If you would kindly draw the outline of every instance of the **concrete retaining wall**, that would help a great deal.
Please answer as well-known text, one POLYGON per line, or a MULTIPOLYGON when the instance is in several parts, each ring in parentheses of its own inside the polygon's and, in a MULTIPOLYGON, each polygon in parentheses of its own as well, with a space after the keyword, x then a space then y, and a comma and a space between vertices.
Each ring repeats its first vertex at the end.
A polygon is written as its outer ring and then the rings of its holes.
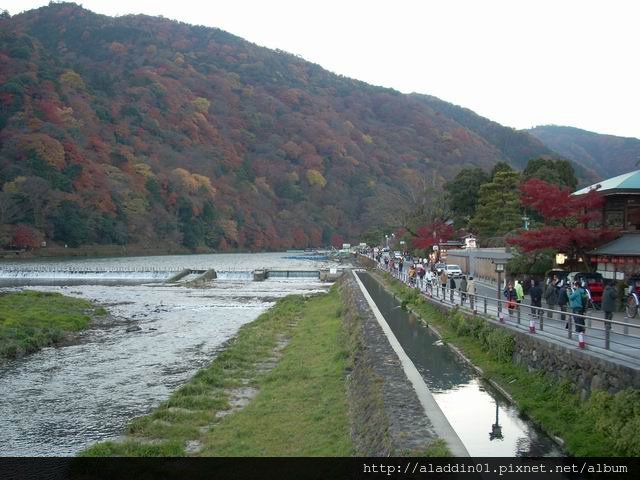
POLYGON ((565 345, 543 340, 521 332, 513 332, 516 342, 513 358, 514 363, 524 366, 530 371, 541 370, 551 375, 561 381, 568 381, 580 395, 582 399, 587 399, 593 390, 605 390, 611 393, 630 387, 640 389, 640 370, 635 368, 617 363, 602 357, 587 353, 577 348, 570 348, 565 345))
POLYGON ((345 305, 343 315, 345 330, 350 340, 353 361, 352 370, 348 377, 347 385, 351 423, 351 432, 356 456, 388 456, 421 455, 424 449, 438 439, 430 419, 426 416, 423 408, 411 383, 406 376, 398 358, 368 305, 362 293, 351 275, 346 275, 339 280, 340 291, 345 305))

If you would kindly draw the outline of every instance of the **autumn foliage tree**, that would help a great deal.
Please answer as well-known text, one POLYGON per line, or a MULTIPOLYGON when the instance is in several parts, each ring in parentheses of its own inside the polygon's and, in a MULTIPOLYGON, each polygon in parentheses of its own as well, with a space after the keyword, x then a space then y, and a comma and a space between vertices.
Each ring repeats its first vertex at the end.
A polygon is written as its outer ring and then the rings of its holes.
POLYGON ((582 195, 572 195, 571 189, 552 184, 536 178, 532 178, 520 185, 521 200, 524 205, 538 212, 542 219, 541 225, 536 228, 521 232, 517 235, 508 239, 509 243, 518 247, 523 253, 536 252, 547 249, 551 249, 565 253, 573 260, 585 257, 586 252, 614 238, 618 233, 603 227, 601 222, 602 208, 605 199, 596 189, 582 195))
POLYGON ((11 244, 16 247, 21 248, 35 248, 39 246, 40 240, 40 236, 38 231, 26 225, 18 225, 15 229, 11 240, 11 244))
POLYGON ((418 236, 412 239, 413 247, 419 249, 429 249, 441 242, 445 242, 449 240, 454 236, 456 232, 453 226, 440 219, 428 225, 419 228, 416 232, 418 236))

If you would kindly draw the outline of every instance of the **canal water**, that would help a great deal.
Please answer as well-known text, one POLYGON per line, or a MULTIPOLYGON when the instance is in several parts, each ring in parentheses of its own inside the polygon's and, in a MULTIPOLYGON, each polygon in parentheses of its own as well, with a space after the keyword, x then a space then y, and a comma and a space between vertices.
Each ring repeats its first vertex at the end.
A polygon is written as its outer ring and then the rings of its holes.
MULTIPOLYGON (((74 455, 95 442, 118 437, 131 419, 149 412, 211 360, 227 340, 234 336, 242 325, 252 321, 273 305, 277 299, 290 294, 308 294, 326 290, 329 285, 312 278, 278 278, 254 283, 248 275, 239 273, 213 282, 206 289, 159 283, 125 285, 126 281, 97 285, 95 280, 73 281, 79 285, 44 286, 41 278, 26 278, 30 289, 56 292, 88 299, 106 306, 112 316, 94 323, 91 328, 75 335, 62 346, 46 348, 29 356, 0 364, 0 456, 61 456, 74 455)), ((60 268, 78 264, 100 268, 120 265, 127 268, 197 268, 244 272, 262 268, 310 270, 329 266, 329 262, 285 259, 286 253, 230 254, 73 260, 54 260, 31 264, 53 266, 60 268)), ((0 291, 18 290, 24 287, 4 287, 0 291)))
POLYGON ((442 411, 472 457, 527 457, 562 456, 562 452, 550 438, 519 413, 518 409, 496 390, 480 378, 475 371, 456 354, 439 340, 435 334, 400 307, 399 302, 366 273, 358 273, 360 278, 401 345, 422 376, 442 411))

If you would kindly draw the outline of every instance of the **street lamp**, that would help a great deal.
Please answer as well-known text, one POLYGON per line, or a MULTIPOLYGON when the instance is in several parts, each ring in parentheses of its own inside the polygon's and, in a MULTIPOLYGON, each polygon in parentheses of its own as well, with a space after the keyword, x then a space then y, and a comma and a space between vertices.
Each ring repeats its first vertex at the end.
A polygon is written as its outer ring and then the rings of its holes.
POLYGON ((505 265, 506 265, 504 261, 495 258, 492 262, 493 262, 495 266, 495 271, 498 276, 497 291, 497 308, 499 318, 502 310, 501 297, 502 274, 505 270, 505 265))
POLYGON ((499 412, 499 406, 497 400, 496 402, 496 415, 495 424, 492 424, 491 428, 491 432, 489 432, 489 437, 490 441, 494 440, 495 439, 501 440, 503 439, 502 428, 499 424, 499 420, 498 416, 499 412))
POLYGON ((563 253, 557 253, 555 256, 555 260, 557 265, 563 265, 567 259, 567 256, 563 253))

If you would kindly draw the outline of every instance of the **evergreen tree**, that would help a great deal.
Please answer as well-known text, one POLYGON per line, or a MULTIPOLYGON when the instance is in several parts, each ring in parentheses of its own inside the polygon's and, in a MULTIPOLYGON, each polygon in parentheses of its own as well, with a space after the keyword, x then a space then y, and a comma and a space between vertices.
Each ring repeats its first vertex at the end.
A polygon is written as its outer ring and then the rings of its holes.
POLYGON ((468 167, 461 170, 452 181, 446 183, 444 187, 447 194, 447 198, 454 223, 458 228, 467 228, 470 220, 474 217, 481 185, 490 181, 489 176, 480 167, 468 167))
POLYGON ((495 177, 497 173, 506 171, 507 172, 513 172, 514 170, 509 164, 503 161, 498 161, 494 166, 490 174, 490 177, 492 181, 495 177))
POLYGON ((548 183, 564 187, 568 187, 574 191, 578 183, 572 164, 567 160, 555 160, 547 158, 538 158, 530 160, 524 170, 523 175, 524 179, 538 178, 548 183))
POLYGON ((519 173, 512 170, 508 171, 504 170, 495 174, 493 181, 480 186, 478 204, 475 215, 470 224, 471 229, 483 238, 501 236, 516 229, 521 225, 520 200, 520 193, 519 189, 520 177, 519 173))

